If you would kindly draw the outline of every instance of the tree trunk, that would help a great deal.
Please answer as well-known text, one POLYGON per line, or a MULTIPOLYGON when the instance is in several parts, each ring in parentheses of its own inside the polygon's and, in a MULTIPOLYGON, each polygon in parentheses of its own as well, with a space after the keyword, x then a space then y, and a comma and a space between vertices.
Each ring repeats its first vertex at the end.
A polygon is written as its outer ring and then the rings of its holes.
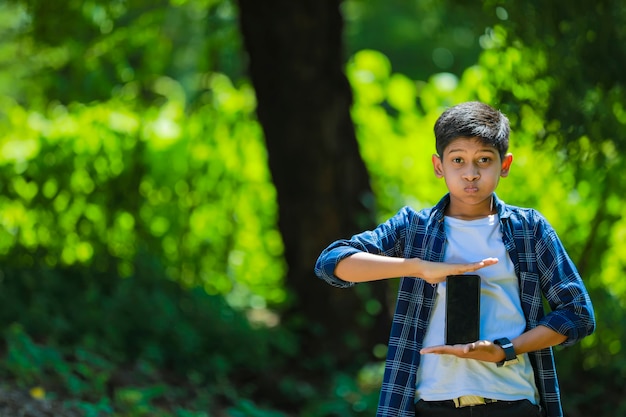
POLYGON ((279 207, 279 227, 284 240, 286 261, 289 267, 286 285, 294 300, 283 318, 299 325, 301 352, 335 365, 353 360, 356 353, 370 355, 374 343, 386 343, 389 328, 384 283, 365 284, 350 290, 337 289, 314 277, 313 270, 315 261, 321 250, 333 240, 350 236, 354 233, 374 225, 373 209, 363 203, 373 200, 367 171, 361 158, 350 114, 352 92, 343 70, 345 64, 342 43, 343 24, 339 9, 340 0, 239 0, 241 29, 249 60, 249 73, 256 91, 258 103, 257 113, 264 130, 269 157, 269 165, 277 191, 279 207), (379 301, 380 310, 373 315, 366 313, 365 302, 379 301))

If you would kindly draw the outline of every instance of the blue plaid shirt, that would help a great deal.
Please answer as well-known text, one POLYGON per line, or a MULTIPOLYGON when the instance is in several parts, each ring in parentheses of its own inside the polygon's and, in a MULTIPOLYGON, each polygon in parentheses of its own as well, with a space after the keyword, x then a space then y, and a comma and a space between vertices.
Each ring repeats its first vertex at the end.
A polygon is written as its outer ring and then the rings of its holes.
MULTIPOLYGON (((521 303, 527 324, 527 330, 543 325, 568 337, 563 346, 572 345, 595 330, 595 320, 592 305, 586 289, 576 268, 566 252, 556 233, 544 217, 535 210, 516 207, 505 204, 494 195, 500 221, 504 244, 513 263, 519 280, 521 303), (542 294, 547 300, 552 311, 546 315, 543 308, 542 294)), ((434 303, 436 288, 420 279, 405 276, 401 281, 391 328, 386 364, 377 413, 377 417, 415 417, 414 406, 417 370, 420 363, 420 352, 434 303)), ((334 286, 345 288, 355 284, 340 279, 333 274, 339 260, 361 251, 395 257, 416 258, 438 262, 443 262, 446 238, 443 224, 445 207, 450 203, 448 194, 435 207, 418 211, 406 206, 390 219, 373 230, 358 234, 347 240, 338 240, 323 251, 317 261, 315 271, 318 276, 334 286)), ((529 353, 541 400, 548 417, 559 417, 563 415, 553 352, 551 348, 529 353)))

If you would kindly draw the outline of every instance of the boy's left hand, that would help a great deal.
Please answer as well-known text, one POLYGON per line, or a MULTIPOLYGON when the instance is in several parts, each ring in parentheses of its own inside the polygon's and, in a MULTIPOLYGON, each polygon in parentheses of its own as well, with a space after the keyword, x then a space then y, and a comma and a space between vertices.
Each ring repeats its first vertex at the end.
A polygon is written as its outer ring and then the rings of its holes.
POLYGON ((489 362, 499 362, 505 359, 505 354, 503 349, 499 346, 490 341, 485 340, 481 340, 476 342, 467 344, 447 345, 434 346, 424 348, 419 352, 422 354, 447 354, 456 356, 460 358, 474 359, 489 362))

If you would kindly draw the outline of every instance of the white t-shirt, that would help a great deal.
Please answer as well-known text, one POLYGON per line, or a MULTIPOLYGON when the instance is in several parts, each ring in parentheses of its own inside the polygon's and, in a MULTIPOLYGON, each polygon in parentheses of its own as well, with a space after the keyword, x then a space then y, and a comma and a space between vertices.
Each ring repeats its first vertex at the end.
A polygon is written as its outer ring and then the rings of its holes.
MULTIPOLYGON (((520 301, 519 286, 512 262, 503 243, 498 215, 492 215, 485 218, 468 221, 445 216, 444 224, 447 238, 444 261, 454 263, 474 262, 489 257, 498 257, 499 263, 473 272, 481 277, 480 339, 492 341, 500 337, 515 338, 524 332, 526 324, 520 301)), ((499 368, 495 363, 459 358, 452 355, 422 354, 417 376, 416 399, 431 401, 449 400, 465 395, 475 395, 498 400, 516 400, 527 399, 537 405, 539 398, 532 368, 527 354, 519 355, 519 364, 499 368)), ((424 339, 424 347, 444 344, 446 292, 446 283, 438 284, 434 308, 431 314, 429 326, 424 339)))

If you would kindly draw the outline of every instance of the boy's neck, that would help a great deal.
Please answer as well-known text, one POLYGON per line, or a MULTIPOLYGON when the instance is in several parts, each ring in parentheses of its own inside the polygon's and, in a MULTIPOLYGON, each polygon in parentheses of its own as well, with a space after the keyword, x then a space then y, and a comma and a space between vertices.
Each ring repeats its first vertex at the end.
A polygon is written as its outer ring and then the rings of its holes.
POLYGON ((495 214, 495 212, 491 213, 483 214, 470 215, 466 214, 458 214, 446 213, 446 216, 461 220, 476 220, 486 218, 495 214))
POLYGON ((451 217, 462 220, 475 220, 487 217, 496 213, 497 211, 492 196, 491 199, 486 202, 477 206, 471 206, 456 204, 452 200, 446 209, 445 215, 451 217))

